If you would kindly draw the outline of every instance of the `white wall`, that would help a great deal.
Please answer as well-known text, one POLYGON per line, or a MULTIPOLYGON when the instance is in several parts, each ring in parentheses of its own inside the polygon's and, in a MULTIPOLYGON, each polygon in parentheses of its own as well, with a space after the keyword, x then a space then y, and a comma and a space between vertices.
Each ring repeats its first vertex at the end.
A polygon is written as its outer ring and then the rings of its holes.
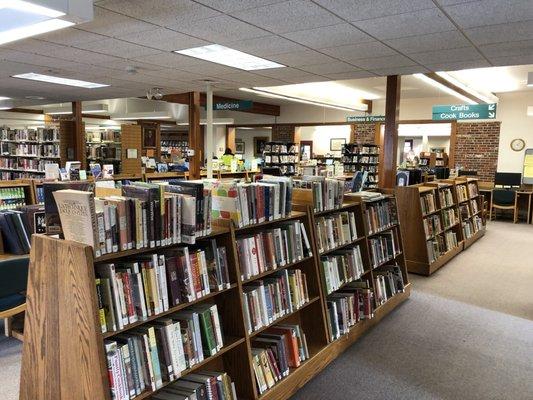
MULTIPOLYGON (((220 157, 224 153, 226 146, 226 129, 225 125, 213 125, 213 148, 215 156, 220 157)), ((206 154, 207 138, 207 131, 205 128, 204 133, 204 154, 206 154)))
POLYGON ((254 153, 254 137, 267 137, 271 140, 271 129, 237 129, 235 137, 237 141, 242 140, 245 144, 244 160, 251 160, 255 158, 254 153))
POLYGON ((305 126, 297 128, 299 130, 300 140, 309 140, 313 141, 313 153, 316 155, 323 155, 327 153, 337 154, 340 155, 340 151, 336 152, 330 151, 330 139, 335 138, 344 138, 348 144, 350 137, 350 125, 337 125, 331 126, 305 126))

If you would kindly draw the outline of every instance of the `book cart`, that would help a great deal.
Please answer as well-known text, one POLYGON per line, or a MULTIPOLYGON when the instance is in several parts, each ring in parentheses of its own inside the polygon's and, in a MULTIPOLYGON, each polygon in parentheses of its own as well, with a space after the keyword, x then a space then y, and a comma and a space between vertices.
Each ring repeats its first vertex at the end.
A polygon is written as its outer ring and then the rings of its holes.
POLYGON ((483 198, 479 193, 477 179, 467 178, 469 179, 456 179, 438 180, 421 184, 396 188, 400 224, 404 241, 406 263, 408 271, 428 276, 435 272, 463 250, 469 247, 485 233, 485 218, 483 212, 483 198), (436 254, 432 253, 432 242, 437 241, 449 232, 454 233, 457 243, 453 246, 446 246, 445 251, 440 251, 436 254), (465 235, 464 224, 472 223, 473 216, 480 216, 483 225, 470 236, 465 235), (434 218, 440 222, 436 226, 428 222, 434 218), (452 213, 456 217, 451 221, 446 216, 452 213), (431 227, 429 231, 423 227, 427 222, 431 227), (469 212, 463 215, 460 208, 469 212), (471 211, 477 206, 476 212, 471 211))
MULTIPOLYGON (((212 234, 196 239, 199 247, 203 241, 213 238, 227 249, 230 284, 228 289, 211 293, 193 302, 179 304, 165 312, 126 326, 121 330, 102 334, 98 314, 97 295, 95 285, 95 264, 115 262, 122 258, 149 253, 160 253, 177 245, 143 249, 128 250, 95 258, 91 246, 34 234, 30 262, 30 272, 27 297, 28 314, 26 318, 20 389, 20 400, 111 399, 104 347, 105 339, 171 313, 205 301, 216 302, 220 314, 224 345, 216 354, 184 371, 181 375, 200 370, 224 370, 235 383, 237 396, 244 399, 287 399, 393 309, 409 297, 410 287, 401 250, 393 257, 402 269, 406 291, 392 297, 385 303, 374 309, 374 317, 354 324, 349 333, 332 342, 328 330, 326 303, 318 259, 319 255, 314 230, 314 216, 308 204, 294 205, 291 215, 285 218, 237 228, 223 221, 215 221, 212 234), (237 237, 271 228, 282 222, 298 220, 305 224, 313 254, 296 262, 243 280, 236 245, 237 237), (309 299, 301 307, 275 320, 269 325, 249 333, 244 321, 243 302, 243 287, 282 269, 300 269, 306 274, 309 299), (299 324, 306 335, 309 358, 269 389, 259 394, 252 364, 251 340, 267 328, 278 323, 299 324)), ((393 229, 400 233, 396 223, 369 234, 365 217, 366 204, 354 202, 341 207, 356 212, 357 228, 360 235, 357 240, 363 247, 365 274, 373 284, 373 271, 381 267, 369 269, 368 240, 384 231, 393 229)), ((149 398, 154 392, 147 390, 134 398, 138 400, 149 398)), ((391 196, 378 201, 396 201, 391 196)))

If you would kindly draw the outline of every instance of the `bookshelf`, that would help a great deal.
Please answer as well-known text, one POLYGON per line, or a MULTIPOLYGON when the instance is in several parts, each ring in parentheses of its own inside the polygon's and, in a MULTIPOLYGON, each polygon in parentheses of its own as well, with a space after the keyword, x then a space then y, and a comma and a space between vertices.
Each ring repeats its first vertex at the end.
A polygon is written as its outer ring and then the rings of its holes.
MULTIPOLYGON (((320 272, 319 251, 316 240, 315 218, 341 211, 355 212, 357 229, 360 234, 354 242, 362 246, 362 255, 366 266, 365 273, 372 289, 376 283, 373 278, 384 268, 383 264, 370 269, 369 241, 388 231, 396 231, 401 246, 400 230, 394 218, 382 226, 375 227, 377 215, 376 207, 385 206, 395 211, 396 205, 392 196, 374 202, 366 203, 351 202, 339 208, 314 215, 309 204, 294 205, 292 214, 284 218, 236 228, 226 220, 215 221, 212 234, 198 238, 196 247, 202 247, 204 241, 213 239, 227 249, 230 286, 226 289, 211 293, 192 302, 179 304, 149 320, 126 325, 121 332, 134 330, 157 318, 201 304, 214 302, 218 307, 224 340, 222 348, 212 356, 182 372, 182 376, 201 370, 219 370, 227 372, 235 384, 238 398, 257 399, 287 399, 360 337, 409 296, 410 290, 401 247, 394 258, 402 270, 406 290, 393 296, 384 303, 373 307, 374 317, 357 323, 345 334, 333 341, 328 331, 326 298, 323 288, 324 281, 320 272), (312 254, 282 266, 242 279, 243 260, 238 257, 237 239, 296 222, 304 224, 311 246, 312 254), (271 326, 278 324, 298 324, 305 333, 309 357, 270 388, 260 393, 254 374, 252 349, 256 340, 271 326), (249 332, 245 320, 243 295, 247 286, 263 281, 287 270, 299 270, 305 273, 308 298, 300 307, 271 321, 267 325, 249 332)), ((160 254, 176 245, 146 249, 132 249, 95 258, 91 246, 41 235, 34 235, 27 300, 28 313, 26 318, 20 389, 20 400, 90 398, 110 400, 110 394, 104 340, 114 337, 118 332, 102 334, 98 311, 98 300, 95 285, 95 267, 102 263, 116 263, 128 257, 155 253, 160 254)), ((154 394, 153 390, 146 390, 133 399, 145 399, 154 394)), ((163 388, 171 383, 164 382, 163 388)))
POLYGON ((365 183, 364 189, 377 188, 379 181, 379 161, 380 149, 379 145, 371 144, 366 144, 348 143, 343 145, 342 154, 342 162, 344 166, 344 174, 351 174, 360 171, 366 171, 368 175, 367 180, 365 183))
POLYGON ((121 135, 121 131, 114 129, 109 129, 105 130, 86 131, 86 155, 88 163, 112 164, 115 172, 120 173, 121 169, 122 148, 121 135))
POLYGON ((143 181, 151 183, 154 182, 169 181, 175 179, 188 179, 188 174, 187 174, 183 172, 155 172, 151 173, 144 173, 144 177, 143 181))
POLYGON ((453 181, 458 201, 459 213, 461 220, 461 231, 465 249, 469 247, 485 234, 485 226, 486 222, 483 213, 483 198, 480 194, 478 184, 478 180, 474 178, 457 178, 453 181))
POLYGON ((465 180, 457 180, 451 179, 434 181, 421 184, 396 188, 396 193, 402 232, 402 236, 406 239, 404 243, 408 271, 428 276, 443 266, 460 252, 471 245, 485 233, 482 204, 482 197, 477 194, 477 180, 473 179, 465 180), (475 215, 479 216, 482 226, 474 231, 471 236, 466 238, 464 224, 472 225, 475 215), (471 202, 475 203, 478 207, 476 214, 471 212, 471 202), (468 184, 470 185, 472 195, 471 197, 468 184), (464 216, 460 211, 464 209, 464 216))
POLYGON ((290 142, 266 142, 264 148, 263 155, 264 167, 279 167, 283 175, 287 175, 288 176, 296 174, 298 162, 298 153, 297 144, 290 142))

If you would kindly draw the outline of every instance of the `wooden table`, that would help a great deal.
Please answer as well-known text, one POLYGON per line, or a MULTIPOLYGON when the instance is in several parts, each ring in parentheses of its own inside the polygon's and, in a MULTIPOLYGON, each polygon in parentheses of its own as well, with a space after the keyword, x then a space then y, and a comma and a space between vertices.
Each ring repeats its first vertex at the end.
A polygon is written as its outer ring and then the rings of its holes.
MULTIPOLYGON (((531 216, 532 212, 533 191, 528 188, 526 189, 520 189, 516 191, 517 197, 518 211, 520 211, 520 204, 519 199, 522 198, 527 197, 527 216, 526 223, 531 224, 533 223, 531 216)), ((492 192, 494 188, 493 184, 491 188, 487 185, 479 188, 480 194, 483 194, 487 201, 490 210, 490 206, 492 199, 492 192)))

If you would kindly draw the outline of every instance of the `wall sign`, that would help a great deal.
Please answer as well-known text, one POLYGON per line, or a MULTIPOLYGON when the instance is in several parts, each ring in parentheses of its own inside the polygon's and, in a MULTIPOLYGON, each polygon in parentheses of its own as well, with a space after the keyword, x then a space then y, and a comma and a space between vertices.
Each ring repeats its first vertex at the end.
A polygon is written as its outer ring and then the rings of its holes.
POLYGON ((213 110, 248 110, 252 108, 253 104, 253 102, 249 100, 241 100, 237 101, 229 101, 217 102, 213 103, 213 110))
POLYGON ((370 123, 383 122, 385 122, 385 116, 383 115, 377 115, 375 116, 348 116, 346 119, 347 122, 370 123))
POLYGON ((464 104, 460 105, 438 105, 432 107, 432 120, 466 120, 489 119, 495 119, 497 106, 496 104, 477 104, 475 105, 464 104))

